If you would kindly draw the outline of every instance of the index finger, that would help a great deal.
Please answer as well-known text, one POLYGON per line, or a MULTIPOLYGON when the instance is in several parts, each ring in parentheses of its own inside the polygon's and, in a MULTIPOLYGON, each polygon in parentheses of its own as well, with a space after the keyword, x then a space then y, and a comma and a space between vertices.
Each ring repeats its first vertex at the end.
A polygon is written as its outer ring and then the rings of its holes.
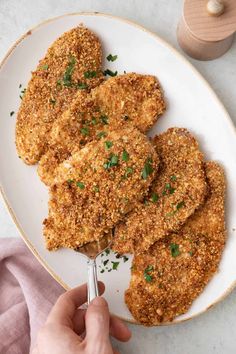
MULTIPOLYGON (((70 290, 61 295, 56 302, 48 316, 46 323, 54 323, 68 326, 71 328, 74 326, 72 320, 76 310, 79 307, 87 301, 87 284, 82 285, 70 290)), ((102 282, 98 282, 99 292, 101 295, 105 291, 105 287, 102 282)))

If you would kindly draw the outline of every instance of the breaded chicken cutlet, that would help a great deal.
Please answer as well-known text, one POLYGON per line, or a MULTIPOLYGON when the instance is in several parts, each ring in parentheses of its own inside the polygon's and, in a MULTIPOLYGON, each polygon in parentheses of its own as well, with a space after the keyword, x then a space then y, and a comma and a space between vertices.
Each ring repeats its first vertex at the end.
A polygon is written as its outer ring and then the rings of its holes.
POLYGON ((197 141, 186 129, 180 128, 170 128, 165 132, 155 137, 154 144, 160 160, 160 166, 158 176, 154 181, 149 194, 144 203, 139 203, 135 209, 127 215, 125 220, 115 227, 115 235, 112 248, 119 253, 138 253, 146 250, 159 239, 167 236, 170 232, 177 231, 184 223, 204 201, 207 191, 207 187, 203 165, 203 156, 199 149, 197 141))
POLYGON ((132 124, 142 132, 146 132, 156 121, 159 115, 163 113, 165 109, 165 102, 157 79, 154 76, 131 73, 109 79, 89 93, 85 92, 78 92, 70 108, 59 118, 54 122, 50 135, 50 147, 48 151, 41 159, 39 165, 38 172, 41 179, 45 184, 49 185, 53 184, 54 178, 54 172, 57 166, 74 152, 79 150, 87 143, 93 140, 98 139, 108 131, 123 128, 132 124))
POLYGON ((16 145, 19 157, 27 164, 35 164, 46 151, 50 131, 53 123, 69 106, 78 90, 88 90, 97 86, 103 81, 103 75, 101 69, 102 54, 100 42, 96 35, 86 28, 79 26, 65 33, 54 42, 47 52, 46 55, 39 63, 36 70, 32 73, 32 77, 25 92, 17 117, 16 130, 16 145))
POLYGON ((131 128, 111 132, 99 141, 89 143, 81 150, 62 163, 57 169, 55 183, 50 189, 49 216, 44 222, 44 232, 47 248, 51 250, 62 247, 76 248, 86 243, 99 239, 111 230, 117 222, 123 218, 126 213, 133 209, 137 201, 142 200, 146 195, 151 183, 156 175, 159 160, 154 148, 148 138, 135 128, 131 128))
POLYGON ((205 204, 198 209, 187 221, 181 230, 177 233, 169 235, 166 239, 157 241, 147 252, 134 257, 132 268, 132 274, 129 288, 125 294, 125 300, 128 307, 134 317, 138 322, 149 326, 171 321, 176 317, 188 311, 192 303, 201 292, 217 270, 225 244, 226 237, 224 204, 225 196, 225 181, 223 169, 216 163, 212 162, 205 163, 207 180, 209 185, 209 193, 205 204))

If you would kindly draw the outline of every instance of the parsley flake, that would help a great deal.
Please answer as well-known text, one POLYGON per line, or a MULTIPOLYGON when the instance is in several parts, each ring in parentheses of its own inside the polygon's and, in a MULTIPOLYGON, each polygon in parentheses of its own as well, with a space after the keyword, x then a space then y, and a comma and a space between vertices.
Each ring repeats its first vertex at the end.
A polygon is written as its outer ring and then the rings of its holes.
POLYGON ((123 258, 124 263, 128 261, 130 259, 128 257, 124 255, 122 258, 123 258))
POLYGON ((82 83, 77 83, 76 86, 76 88, 81 89, 87 89, 88 87, 89 86, 85 83, 81 82, 82 83))
POLYGON ((122 153, 122 160, 126 162, 129 161, 129 155, 127 151, 125 149, 122 153))
POLYGON ((147 158, 147 160, 146 161, 143 169, 141 175, 143 179, 147 179, 150 174, 154 171, 152 165, 152 160, 151 158, 147 158))
POLYGON ((112 153, 109 157, 107 162, 103 164, 104 169, 108 169, 112 167, 117 166, 118 164, 119 159, 117 155, 113 154, 112 153))
POLYGON ((99 139, 100 139, 107 136, 107 133, 102 131, 98 133, 97 136, 99 139))
POLYGON ((72 75, 74 71, 76 62, 76 58, 72 56, 71 55, 68 66, 67 67, 63 76, 62 82, 63 80, 63 85, 67 87, 71 87, 72 85, 72 75))
POLYGON ((41 69, 44 70, 48 70, 49 66, 46 64, 42 66, 41 69))
POLYGON ((178 178, 174 175, 173 174, 170 178, 171 181, 176 181, 177 179, 178 178))
POLYGON ((13 116, 15 112, 13 111, 11 111, 10 114, 10 116, 13 116))
POLYGON ((95 187, 93 188, 96 193, 100 192, 99 191, 99 187, 96 185, 97 186, 93 186, 95 187))
POLYGON ((101 115, 100 118, 101 122, 105 125, 109 124, 108 123, 108 116, 104 115, 101 115))
POLYGON ((131 167, 127 167, 126 170, 124 177, 126 178, 130 176, 133 172, 133 168, 131 167))
POLYGON ((87 136, 89 135, 89 129, 87 127, 83 127, 83 129, 82 127, 80 131, 82 135, 87 136))
POLYGON ((69 184, 73 183, 75 181, 72 179, 68 179, 67 182, 69 184))
POLYGON ((176 206, 176 210, 178 210, 182 208, 184 205, 185 207, 185 203, 186 202, 183 201, 179 202, 176 206))
POLYGON ((151 272, 155 269, 154 268, 152 265, 150 265, 146 267, 144 271, 144 277, 147 282, 151 282, 153 277, 152 276, 150 273, 151 272))
POLYGON ((82 191, 85 187, 84 183, 80 182, 76 182, 77 187, 79 187, 82 191))
POLYGON ((151 201, 154 203, 156 203, 158 201, 159 197, 156 193, 152 193, 151 197, 151 201))
POLYGON ((171 243, 170 245, 170 249, 172 257, 176 258, 176 257, 180 255, 179 246, 179 245, 175 243, 171 243))
POLYGON ((105 58, 109 61, 114 62, 118 57, 118 55, 114 55, 110 54, 105 58))
POLYGON ((163 196, 168 194, 166 193, 169 192, 169 194, 173 194, 175 192, 175 188, 172 187, 170 183, 166 183, 164 187, 164 189, 162 193, 163 196))
POLYGON ((104 145, 105 143, 105 148, 108 150, 109 149, 113 146, 113 142, 109 141, 105 141, 104 145))
POLYGON ((95 71, 86 71, 85 73, 84 71, 84 76, 86 79, 90 79, 96 77, 97 76, 97 72, 95 71))
POLYGON ((117 262, 111 261, 112 265, 112 269, 115 270, 117 270, 120 263, 121 262, 117 262))
POLYGON ((118 72, 116 71, 114 72, 109 69, 107 69, 103 72, 104 76, 108 76, 106 75, 113 77, 117 76, 118 72))
POLYGON ((105 251, 106 255, 109 255, 110 253, 110 249, 107 248, 105 251))

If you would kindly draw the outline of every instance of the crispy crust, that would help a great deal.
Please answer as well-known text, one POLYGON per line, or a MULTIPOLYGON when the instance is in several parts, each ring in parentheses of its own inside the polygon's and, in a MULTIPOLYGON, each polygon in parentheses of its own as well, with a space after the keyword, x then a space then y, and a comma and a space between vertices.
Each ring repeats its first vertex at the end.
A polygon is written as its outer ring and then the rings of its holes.
POLYGON ((128 214, 125 221, 120 223, 116 228, 113 246, 114 250, 120 253, 135 252, 141 252, 148 249, 155 241, 168 235, 170 232, 177 231, 186 220, 203 203, 207 191, 207 187, 203 165, 203 156, 199 149, 197 141, 186 129, 180 128, 170 128, 164 133, 155 137, 154 142, 157 152, 160 158, 160 170, 153 184, 145 205, 141 203, 138 204, 135 210, 128 214), (155 194, 158 199, 155 203, 151 200, 155 194))
POLYGON ((44 222, 44 232, 47 248, 51 250, 60 247, 76 248, 90 241, 100 239, 104 234, 109 232, 117 222, 123 218, 126 213, 133 209, 136 203, 144 198, 152 181, 155 177, 159 160, 154 148, 146 136, 133 127, 123 130, 110 132, 107 137, 102 139, 98 142, 92 142, 88 144, 80 151, 74 154, 57 168, 55 183, 50 189, 49 216, 44 222), (149 157, 154 171, 148 175, 146 179, 142 178, 142 172, 149 157), (114 155, 118 156, 118 161, 112 166, 108 168, 106 164, 114 155), (124 149, 128 154, 128 159, 123 157, 124 149), (114 144, 107 149, 107 142, 114 144), (83 184, 81 190, 81 181, 83 184))
POLYGON ((81 149, 86 143, 97 139, 99 132, 119 129, 132 124, 141 131, 145 132, 154 124, 160 114, 164 112, 165 108, 165 104, 159 84, 154 76, 131 73, 109 79, 98 87, 92 90, 90 94, 86 92, 78 92, 70 108, 60 117, 56 121, 53 125, 51 132, 50 147, 49 151, 41 158, 38 170, 39 175, 42 181, 47 185, 52 185, 55 175, 55 168, 70 154, 81 149))
POLYGON ((160 115, 164 113, 166 107, 161 88, 159 83, 155 76, 147 75, 143 75, 135 73, 128 73, 130 74, 121 75, 111 78, 92 91, 92 96, 96 101, 99 107, 100 105, 103 111, 110 116, 115 125, 122 127, 125 119, 133 123, 134 126, 144 133, 150 129, 157 120, 160 115))
POLYGON ((129 288, 125 294, 125 300, 128 307, 135 319, 139 322, 147 326, 160 324, 162 322, 172 321, 175 317, 188 311, 194 300, 202 291, 214 274, 217 271, 225 243, 226 236, 224 202, 225 198, 225 182, 223 170, 217 163, 209 162, 206 165, 206 172, 209 185, 209 194, 205 204, 191 216, 181 230, 177 233, 169 235, 167 239, 158 241, 150 248, 148 252, 135 256, 133 263, 131 280, 129 288), (180 254, 175 257, 171 255, 171 245, 178 245, 180 254), (151 282, 145 280, 144 273, 148 266, 153 269, 147 273, 152 277, 147 279, 151 282))
POLYGON ((50 131, 53 123, 71 103, 78 89, 75 87, 75 83, 84 83, 88 85, 88 89, 95 87, 103 81, 103 75, 101 69, 102 54, 101 45, 97 37, 89 30, 81 26, 65 33, 54 42, 47 52, 46 55, 39 63, 36 70, 32 73, 32 77, 24 94, 17 118, 16 131, 16 145, 18 153, 25 163, 30 164, 35 164, 46 150, 50 131), (71 58, 76 61, 71 68, 71 74, 73 85, 68 84, 64 85, 63 77, 70 64, 71 58), (93 70, 97 73, 95 78, 87 79, 84 76, 84 72, 93 70))

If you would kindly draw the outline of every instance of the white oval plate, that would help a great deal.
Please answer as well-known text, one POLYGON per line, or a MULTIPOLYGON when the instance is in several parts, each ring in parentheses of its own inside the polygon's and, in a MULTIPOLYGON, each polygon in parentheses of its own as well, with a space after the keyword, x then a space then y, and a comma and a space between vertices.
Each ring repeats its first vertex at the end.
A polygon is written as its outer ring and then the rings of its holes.
MULTIPOLYGON (((66 288, 73 287, 86 281, 86 260, 75 252, 65 249, 50 253, 45 249, 42 234, 42 221, 47 215, 48 192, 46 188, 40 181, 37 175, 35 166, 27 166, 17 157, 14 141, 14 135, 16 115, 10 116, 11 111, 17 111, 20 104, 20 90, 19 85, 26 86, 33 70, 52 42, 64 32, 82 23, 99 35, 103 45, 104 57, 110 53, 118 55, 118 59, 113 63, 109 63, 104 59, 104 67, 116 70, 120 73, 134 71, 140 73, 156 75, 163 86, 168 104, 168 109, 166 113, 152 130, 151 134, 159 133, 173 126, 186 127, 195 134, 199 141, 207 159, 218 160, 225 168, 228 182, 227 213, 228 240, 219 271, 212 280, 187 313, 175 319, 175 323, 188 319, 203 312, 226 295, 233 287, 236 280, 236 239, 233 231, 236 227, 236 136, 234 127, 226 111, 212 90, 199 74, 183 57, 160 38, 137 25, 121 19, 101 14, 73 14, 51 20, 40 25, 21 38, 10 51, 1 65, 0 72, 0 175, 2 193, 13 218, 19 229, 23 238, 32 251, 50 273, 66 288)), ((124 291, 128 287, 130 276, 130 260, 124 263, 122 259, 117 271, 98 273, 99 278, 106 284, 105 296, 108 301, 111 312, 126 320, 134 321, 125 304, 123 298, 124 291)), ((98 264, 102 261, 100 257, 98 264)))

